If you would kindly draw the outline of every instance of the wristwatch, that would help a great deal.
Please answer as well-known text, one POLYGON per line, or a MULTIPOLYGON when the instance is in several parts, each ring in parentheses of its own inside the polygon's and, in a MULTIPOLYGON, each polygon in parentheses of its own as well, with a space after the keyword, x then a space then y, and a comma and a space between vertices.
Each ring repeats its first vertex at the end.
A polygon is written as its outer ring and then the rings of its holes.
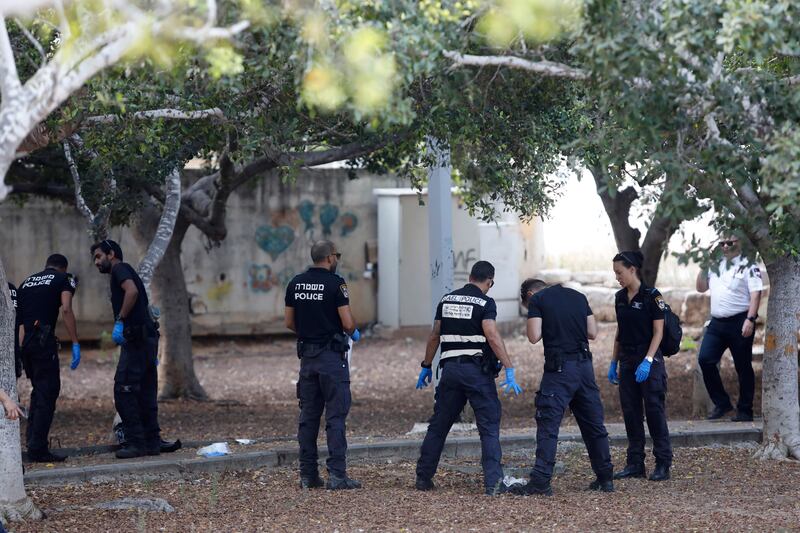
POLYGON ((654 361, 654 357, 646 357, 645 359, 651 363, 655 362, 654 361))
POLYGON ((748 316, 747 319, 753 323, 755 323, 757 318, 758 318, 758 315, 754 315, 752 316, 748 316))
POLYGON ((432 364, 426 364, 423 360, 420 364, 421 368, 430 369, 432 368, 432 364))

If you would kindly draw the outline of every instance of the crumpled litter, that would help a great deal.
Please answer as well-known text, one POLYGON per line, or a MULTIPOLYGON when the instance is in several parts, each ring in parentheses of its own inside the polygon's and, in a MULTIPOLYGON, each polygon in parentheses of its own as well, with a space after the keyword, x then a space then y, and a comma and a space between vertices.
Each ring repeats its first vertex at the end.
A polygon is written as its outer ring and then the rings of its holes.
POLYGON ((201 448, 197 450, 197 455, 208 457, 217 457, 222 456, 229 455, 231 452, 226 442, 218 442, 201 448))
POLYGON ((242 438, 238 438, 234 440, 239 444, 244 445, 250 445, 255 443, 257 441, 250 439, 242 438))

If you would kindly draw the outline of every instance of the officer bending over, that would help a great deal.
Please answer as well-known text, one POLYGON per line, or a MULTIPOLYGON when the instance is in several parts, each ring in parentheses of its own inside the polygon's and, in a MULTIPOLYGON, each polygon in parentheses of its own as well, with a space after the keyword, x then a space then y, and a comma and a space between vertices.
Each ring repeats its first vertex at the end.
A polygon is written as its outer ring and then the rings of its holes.
POLYGON ((571 409, 580 429, 596 478, 588 487, 592 490, 613 492, 613 473, 607 432, 604 425, 603 408, 595 379, 588 340, 596 337, 597 325, 586 297, 578 291, 558 285, 548 287, 542 280, 528 279, 521 286, 521 301, 528 304, 527 336, 531 344, 543 339, 545 363, 540 387, 535 398, 537 430, 536 460, 527 485, 513 488, 513 492, 523 495, 536 494, 552 496, 551 481, 556 456, 559 428, 567 407, 571 409))
POLYGON ((432 362, 441 342, 440 364, 443 368, 441 378, 436 389, 434 411, 421 449, 416 471, 416 489, 426 491, 434 488, 433 480, 447 435, 468 400, 474 411, 481 442, 485 492, 489 496, 507 492, 501 464, 502 453, 499 438, 501 407, 494 380, 499 369, 498 360, 505 367, 506 380, 500 385, 519 395, 522 391, 515 381, 515 370, 496 326, 497 307, 494 300, 485 295, 494 284, 495 269, 488 261, 478 261, 472 267, 468 285, 444 296, 438 305, 434 323, 428 342, 417 384, 418 389, 427 386, 432 376, 432 362))
POLYGON ((115 319, 112 335, 113 342, 121 346, 120 356, 114 378, 114 397, 115 407, 121 418, 126 442, 116 453, 116 458, 125 459, 146 455, 159 455, 161 451, 161 441, 158 420, 157 387, 157 372, 158 334, 157 325, 150 315, 148 297, 141 279, 132 266, 123 261, 123 253, 118 243, 109 238, 91 246, 91 251, 95 265, 101 274, 110 274, 111 303, 115 319))
POLYGON ((33 462, 61 462, 66 458, 50 452, 48 436, 60 390, 60 372, 58 354, 59 344, 54 332, 60 307, 64 324, 72 343, 72 357, 71 369, 76 369, 80 361, 80 346, 78 342, 76 322, 72 307, 72 301, 76 286, 75 279, 67 273, 68 263, 67 258, 60 254, 53 254, 47 260, 44 270, 27 277, 17 291, 18 322, 23 328, 21 354, 25 371, 32 384, 29 415, 26 434, 28 459, 33 462))
POLYGON ((327 443, 329 455, 327 461, 328 479, 326 488, 330 490, 355 489, 362 487, 360 483, 348 477, 346 471, 346 455, 347 445, 345 431, 346 419, 351 403, 349 369, 346 354, 349 348, 347 334, 356 342, 361 338, 350 309, 348 289, 344 279, 335 274, 341 255, 331 241, 319 241, 312 246, 311 257, 314 265, 305 272, 294 277, 287 287, 285 297, 285 325, 298 335, 297 350, 301 361, 297 391, 300 407, 298 435, 300 451, 300 466, 301 488, 321 488, 325 482, 319 477, 317 441, 322 414, 325 410, 327 443))

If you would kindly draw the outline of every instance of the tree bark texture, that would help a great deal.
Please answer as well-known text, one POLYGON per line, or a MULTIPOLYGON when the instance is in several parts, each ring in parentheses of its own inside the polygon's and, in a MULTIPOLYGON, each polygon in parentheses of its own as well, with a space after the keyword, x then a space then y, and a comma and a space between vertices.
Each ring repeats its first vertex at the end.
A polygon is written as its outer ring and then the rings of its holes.
MULTIPOLYGON (((27 495, 24 487, 21 457, 19 420, 7 420, 1 406, 0 408, 0 519, 4 524, 11 520, 39 519, 43 516, 27 495)), ((0 260, 0 332, 0 388, 13 399, 17 399, 16 380, 14 365, 14 333, 15 315, 7 285, 6 277, 3 266, 0 260)))
POLYGON ((179 168, 175 168, 166 179, 166 191, 164 204, 161 216, 153 238, 148 247, 145 256, 139 263, 138 272, 148 293, 153 274, 163 257, 172 237, 181 202, 181 184, 179 168))
POLYGON ((763 447, 756 455, 764 459, 782 459, 788 457, 800 459, 800 407, 798 403, 798 330, 800 326, 800 259, 786 256, 769 262, 766 266, 770 282, 770 292, 768 304, 762 379, 763 383, 762 409, 764 414, 763 447))
MULTIPOLYGON (((184 398, 203 400, 209 398, 196 377, 193 364, 190 312, 190 302, 180 256, 182 243, 190 224, 183 217, 178 217, 173 231, 172 238, 153 276, 153 290, 154 298, 161 310, 161 334, 159 350, 161 362, 159 366, 159 399, 184 398)), ((157 210, 151 206, 142 212, 134 229, 134 236, 144 245, 149 245, 156 231, 157 210)))

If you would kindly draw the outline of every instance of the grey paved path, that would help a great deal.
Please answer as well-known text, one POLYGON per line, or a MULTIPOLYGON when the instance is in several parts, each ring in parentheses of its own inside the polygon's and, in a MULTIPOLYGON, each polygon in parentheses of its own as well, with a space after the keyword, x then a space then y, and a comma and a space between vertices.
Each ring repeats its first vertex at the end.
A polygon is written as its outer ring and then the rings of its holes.
MULTIPOLYGON (((267 448, 252 450, 247 447, 232 445, 233 454, 224 457, 207 458, 196 456, 196 448, 188 447, 174 454, 166 454, 156 457, 124 461, 116 460, 111 453, 80 457, 72 457, 64 464, 37 468, 26 473, 25 482, 29 485, 92 482, 96 483, 126 479, 152 479, 166 477, 178 477, 190 474, 279 467, 297 462, 298 450, 295 443, 274 441, 258 443, 267 448)), ((725 445, 748 442, 759 442, 761 438, 761 419, 750 423, 691 421, 669 421, 673 446, 692 447, 719 444, 725 445)), ((348 453, 349 461, 370 460, 412 460, 417 458, 421 438, 421 437, 392 440, 381 440, 365 438, 351 438, 348 453)), ((442 458, 476 457, 480 456, 480 442, 476 431, 449 435, 442 458)), ((535 450, 535 429, 506 431, 500 436, 504 452, 535 450)), ((612 447, 627 445, 623 424, 619 423, 607 424, 612 447)), ((565 442, 582 442, 577 427, 566 426, 561 429, 559 440, 565 442)), ((321 459, 325 456, 324 444, 320 446, 321 459)), ((82 450, 72 450, 79 455, 82 450)), ((205 443, 191 443, 197 446, 205 443)))

